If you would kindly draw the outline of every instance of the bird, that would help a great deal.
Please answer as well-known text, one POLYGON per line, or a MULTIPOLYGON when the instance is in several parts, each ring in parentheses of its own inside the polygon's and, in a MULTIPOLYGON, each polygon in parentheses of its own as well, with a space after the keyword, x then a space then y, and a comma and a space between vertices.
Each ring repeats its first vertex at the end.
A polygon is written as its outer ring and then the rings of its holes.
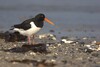
POLYGON ((40 13, 38 14, 34 17, 26 20, 19 24, 16 24, 12 26, 12 30, 20 33, 21 35, 26 36, 27 36, 28 44, 32 44, 31 40, 31 36, 33 36, 39 31, 43 28, 44 24, 44 20, 45 21, 52 25, 56 25, 46 17, 45 16, 43 13, 40 13))

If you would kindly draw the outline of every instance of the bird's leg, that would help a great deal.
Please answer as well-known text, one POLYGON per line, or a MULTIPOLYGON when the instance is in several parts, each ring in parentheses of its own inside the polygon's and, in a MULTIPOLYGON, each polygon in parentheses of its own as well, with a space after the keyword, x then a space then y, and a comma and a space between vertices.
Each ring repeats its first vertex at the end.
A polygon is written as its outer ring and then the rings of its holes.
POLYGON ((34 39, 33 41, 34 37, 35 36, 30 36, 30 40, 32 45, 34 45, 34 39))
POLYGON ((28 44, 31 45, 31 39, 29 35, 28 38, 28 44))
POLYGON ((33 46, 35 44, 34 39, 34 35, 31 37, 33 38, 32 42, 33 46))

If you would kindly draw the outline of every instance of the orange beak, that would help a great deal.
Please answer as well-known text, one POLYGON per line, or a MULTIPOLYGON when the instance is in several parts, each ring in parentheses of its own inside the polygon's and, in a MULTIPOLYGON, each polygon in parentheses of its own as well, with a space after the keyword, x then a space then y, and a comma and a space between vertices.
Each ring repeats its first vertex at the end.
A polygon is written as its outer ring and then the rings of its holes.
POLYGON ((47 18, 44 19, 44 20, 52 25, 56 25, 52 22, 47 18))

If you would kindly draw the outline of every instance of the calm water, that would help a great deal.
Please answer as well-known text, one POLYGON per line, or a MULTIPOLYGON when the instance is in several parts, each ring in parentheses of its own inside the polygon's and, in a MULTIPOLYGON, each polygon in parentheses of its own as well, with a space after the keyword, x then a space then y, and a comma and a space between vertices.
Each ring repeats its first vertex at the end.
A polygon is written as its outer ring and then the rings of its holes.
POLYGON ((42 33, 46 33, 50 30, 55 30, 55 34, 59 35, 76 36, 98 36, 99 39, 100 35, 100 0, 48 0, 50 1, 44 0, 40 0, 42 1, 36 0, 0 0, 0 30, 9 30, 12 25, 20 23, 26 19, 34 17, 36 14, 40 13, 44 13, 46 16, 47 17, 53 21, 58 27, 58 28, 54 26, 50 25, 47 23, 45 23, 44 29, 39 32, 40 34, 42 33), (58 33, 61 32, 61 34, 58 33))

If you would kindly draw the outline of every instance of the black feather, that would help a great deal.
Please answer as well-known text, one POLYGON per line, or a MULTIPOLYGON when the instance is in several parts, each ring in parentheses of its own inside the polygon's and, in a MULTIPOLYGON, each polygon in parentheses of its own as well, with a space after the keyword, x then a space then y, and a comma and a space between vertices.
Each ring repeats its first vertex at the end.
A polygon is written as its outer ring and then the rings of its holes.
POLYGON ((27 19, 29 20, 26 20, 20 24, 18 24, 14 25, 14 28, 17 28, 27 30, 30 28, 31 28, 30 22, 32 22, 32 19, 27 19))

